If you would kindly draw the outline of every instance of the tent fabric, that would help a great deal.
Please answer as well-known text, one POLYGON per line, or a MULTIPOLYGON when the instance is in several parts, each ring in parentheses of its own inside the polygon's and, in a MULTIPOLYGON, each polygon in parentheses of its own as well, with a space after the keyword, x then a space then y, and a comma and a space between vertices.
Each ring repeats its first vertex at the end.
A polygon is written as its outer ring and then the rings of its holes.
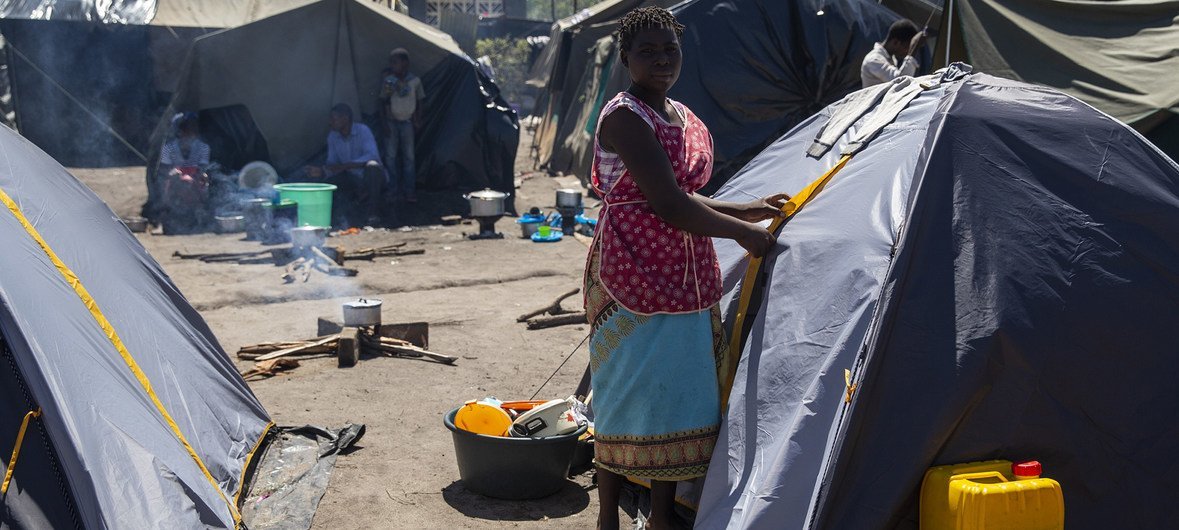
POLYGON ((154 14, 158 0, 124 0, 120 1, 78 0, 63 2, 56 0, 6 0, 0 4, 0 18, 7 19, 59 20, 99 22, 109 24, 146 24, 154 14))
POLYGON ((1175 0, 1100 1, 1096 0, 956 0, 954 7, 958 24, 952 31, 959 32, 964 42, 966 55, 960 59, 971 63, 978 71, 1052 87, 1083 101, 1142 131, 1148 131, 1166 119, 1179 114, 1179 3, 1175 0))
POLYGON ((149 24, 159 26, 169 26, 211 28, 229 28, 236 27, 312 3, 316 0, 240 0, 229 2, 222 0, 155 0, 155 10, 149 24))
POLYGON ((159 266, 106 205, 52 159, 17 134, 5 129, 0 134, 5 163, 0 169, 0 188, 84 287, 154 389, 156 395, 219 486, 214 488, 173 432, 86 305, 9 208, 0 209, 0 299, 0 328, 7 361, 22 393, 0 392, 0 446, 12 447, 13 423, 34 406, 43 410, 19 463, 4 514, 16 527, 40 527, 47 519, 56 528, 63 518, 75 515, 74 525, 89 528, 148 528, 167 523, 187 527, 233 528, 234 522, 227 501, 239 493, 248 457, 271 424, 268 417, 206 325, 159 266))
MULTIPOLYGON (((326 0, 197 39, 192 48, 170 111, 201 111, 243 105, 267 144, 271 163, 283 174, 293 173, 325 150, 328 111, 336 103, 347 103, 355 110, 357 122, 377 116, 379 76, 391 48, 404 47, 412 56, 411 70, 421 77, 427 96, 423 104, 423 127, 418 136, 416 158, 421 184, 435 187, 492 188, 510 192, 513 188, 513 163, 518 137, 515 114, 505 105, 496 88, 446 34, 386 8, 355 0, 326 0)), ((154 150, 164 141, 172 112, 166 112, 156 130, 154 150)))
MULTIPOLYGON (((672 11, 686 27, 682 43, 684 60, 680 78, 669 95, 687 105, 708 125, 715 142, 714 179, 708 190, 715 189, 771 141, 816 112, 862 86, 859 74, 862 57, 885 35, 890 24, 899 16, 871 0, 851 0, 784 2, 761 0, 737 0, 720 3, 693 0, 673 6, 672 11)), ((558 119, 562 124, 555 138, 555 149, 549 161, 549 169, 570 172, 587 177, 592 158, 592 127, 576 126, 580 121, 596 125, 594 94, 584 92, 584 82, 558 119), (585 121, 579 117, 591 113, 585 121)), ((608 71, 594 71, 592 76, 606 78, 595 85, 624 90, 630 81, 625 70, 615 60, 608 71)), ((589 64, 595 68, 601 60, 589 64)))
MULTIPOLYGON (((703 486, 696 524, 697 528, 917 528, 917 498, 924 471, 936 465, 994 459, 1037 459, 1064 488, 1067 527, 1077 529, 1176 527, 1179 507, 1158 501, 1179 488, 1172 454, 1179 449, 1179 430, 1170 419, 1179 413, 1179 389, 1168 383, 1177 352, 1170 325, 1179 308, 1179 167, 1130 128, 1076 99, 1050 89, 972 73, 925 89, 866 145, 783 230, 757 287, 752 318, 721 436, 703 486), (843 370, 850 370, 856 386, 849 405, 843 370)), ((853 96, 802 123, 755 158, 715 195, 721 200, 744 200, 779 192, 794 193, 828 168, 876 115, 869 111, 819 160, 806 155, 813 139, 853 96)), ((726 280, 725 315, 731 317, 745 267, 744 251, 730 241, 715 242, 726 280)))

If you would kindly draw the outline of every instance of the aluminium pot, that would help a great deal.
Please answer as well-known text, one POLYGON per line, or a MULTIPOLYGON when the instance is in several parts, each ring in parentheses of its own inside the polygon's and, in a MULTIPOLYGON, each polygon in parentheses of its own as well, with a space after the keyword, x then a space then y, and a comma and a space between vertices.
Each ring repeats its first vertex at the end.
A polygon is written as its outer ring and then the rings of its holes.
POLYGON ((343 311, 344 325, 350 327, 379 326, 381 323, 381 312, 382 300, 371 300, 362 298, 356 301, 347 302, 343 304, 343 311))
POLYGON ((489 189, 487 189, 462 195, 464 199, 469 201, 472 217, 493 217, 505 215, 505 200, 509 194, 489 189))
POLYGON ((214 216, 218 227, 218 232, 224 234, 241 232, 245 230, 245 217, 242 215, 227 215, 223 216, 214 216))
POLYGON ((291 243, 295 247, 321 247, 325 245, 328 228, 324 227, 306 226, 290 228, 291 243))
POLYGON ((556 189, 556 204, 557 208, 581 209, 583 202, 583 196, 581 191, 576 189, 566 189, 556 189))

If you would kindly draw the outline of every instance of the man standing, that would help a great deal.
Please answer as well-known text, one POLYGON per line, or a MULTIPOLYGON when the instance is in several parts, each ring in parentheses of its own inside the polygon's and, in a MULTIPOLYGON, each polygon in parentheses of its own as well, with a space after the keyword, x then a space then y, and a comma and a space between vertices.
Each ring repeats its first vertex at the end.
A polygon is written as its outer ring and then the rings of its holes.
POLYGON ((382 84, 380 96, 387 131, 386 154, 386 165, 393 175, 392 186, 394 195, 411 203, 417 202, 416 191, 416 179, 414 155, 414 138, 416 129, 420 126, 420 104, 425 95, 420 79, 409 72, 410 57, 408 52, 401 47, 390 51, 388 67, 382 72, 382 84))
POLYGON ((914 56, 925 43, 926 36, 911 20, 901 19, 891 25, 886 40, 882 43, 876 43, 872 51, 865 56, 861 68, 862 87, 866 87, 888 82, 898 77, 915 75, 918 69, 918 63, 914 56))
POLYGON ((308 166, 306 172, 309 178, 338 186, 333 198, 333 212, 341 227, 357 226, 361 223, 378 225, 377 204, 385 178, 374 136, 366 125, 353 122, 353 110, 346 104, 340 103, 331 108, 329 124, 331 129, 327 138, 327 158, 324 166, 308 166))

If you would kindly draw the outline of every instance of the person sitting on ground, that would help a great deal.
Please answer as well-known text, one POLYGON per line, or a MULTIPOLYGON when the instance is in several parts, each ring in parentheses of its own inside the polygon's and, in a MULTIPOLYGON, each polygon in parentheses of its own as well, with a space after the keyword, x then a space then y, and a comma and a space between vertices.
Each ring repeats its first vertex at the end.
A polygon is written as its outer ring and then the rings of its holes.
POLYGON ((173 120, 176 136, 164 144, 161 151, 157 175, 163 176, 160 218, 164 231, 171 234, 196 232, 204 228, 208 221, 209 178, 206 171, 210 162, 210 146, 199 138, 199 122, 196 113, 184 113, 176 116, 173 120))
POLYGON ((327 158, 324 166, 310 166, 304 169, 310 179, 336 185, 337 189, 333 196, 333 218, 339 220, 338 225, 345 228, 366 223, 371 226, 379 225, 378 203, 385 176, 374 137, 367 125, 353 122, 353 111, 349 105, 341 103, 331 109, 329 123, 331 129, 327 138, 327 158))
POLYGON ((611 99, 600 112, 590 181, 603 202, 584 277, 585 305, 591 329, 590 348, 595 419, 595 454, 600 505, 598 529, 619 529, 619 497, 624 475, 651 480, 651 530, 672 528, 676 482, 704 476, 720 429, 720 387, 729 370, 718 303, 723 290, 712 237, 733 239, 753 255, 762 257, 775 245, 776 237, 756 222, 778 216, 788 196, 776 195, 742 203, 721 202, 695 194, 712 178, 713 141, 704 123, 682 104, 666 97, 681 72, 682 58, 680 43, 683 27, 668 10, 648 6, 628 12, 618 23, 619 58, 631 77, 631 87, 611 99))
POLYGON ((862 85, 864 88, 887 82, 902 76, 914 76, 917 72, 919 65, 914 55, 919 51, 926 41, 926 35, 909 19, 901 19, 891 25, 885 41, 875 43, 873 50, 866 55, 862 63, 861 70, 862 85))
POLYGON ((392 194, 411 203, 417 202, 414 142, 416 130, 420 128, 421 102, 426 97, 421 81, 418 77, 409 72, 410 54, 402 47, 390 51, 388 67, 382 72, 382 84, 380 94, 381 106, 386 135, 386 166, 392 174, 392 194))

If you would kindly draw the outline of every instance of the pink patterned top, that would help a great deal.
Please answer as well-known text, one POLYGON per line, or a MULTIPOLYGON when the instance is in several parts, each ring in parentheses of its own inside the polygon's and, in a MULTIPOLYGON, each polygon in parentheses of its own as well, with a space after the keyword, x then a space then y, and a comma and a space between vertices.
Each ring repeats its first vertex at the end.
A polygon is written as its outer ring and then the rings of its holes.
MULTIPOLYGON (((722 294, 721 273, 710 237, 691 234, 670 225, 654 213, 618 155, 604 150, 595 138, 595 147, 591 183, 604 202, 595 233, 595 249, 600 255, 599 272, 601 284, 615 301, 630 311, 643 315, 689 313, 708 309, 719 301, 722 294)), ((671 163, 679 187, 686 193, 692 193, 703 187, 711 176, 713 157, 712 138, 705 125, 685 106, 669 99, 683 123, 683 127, 669 123, 652 108, 627 92, 622 92, 605 105, 598 123, 612 112, 624 108, 637 115, 653 128, 671 163)))

